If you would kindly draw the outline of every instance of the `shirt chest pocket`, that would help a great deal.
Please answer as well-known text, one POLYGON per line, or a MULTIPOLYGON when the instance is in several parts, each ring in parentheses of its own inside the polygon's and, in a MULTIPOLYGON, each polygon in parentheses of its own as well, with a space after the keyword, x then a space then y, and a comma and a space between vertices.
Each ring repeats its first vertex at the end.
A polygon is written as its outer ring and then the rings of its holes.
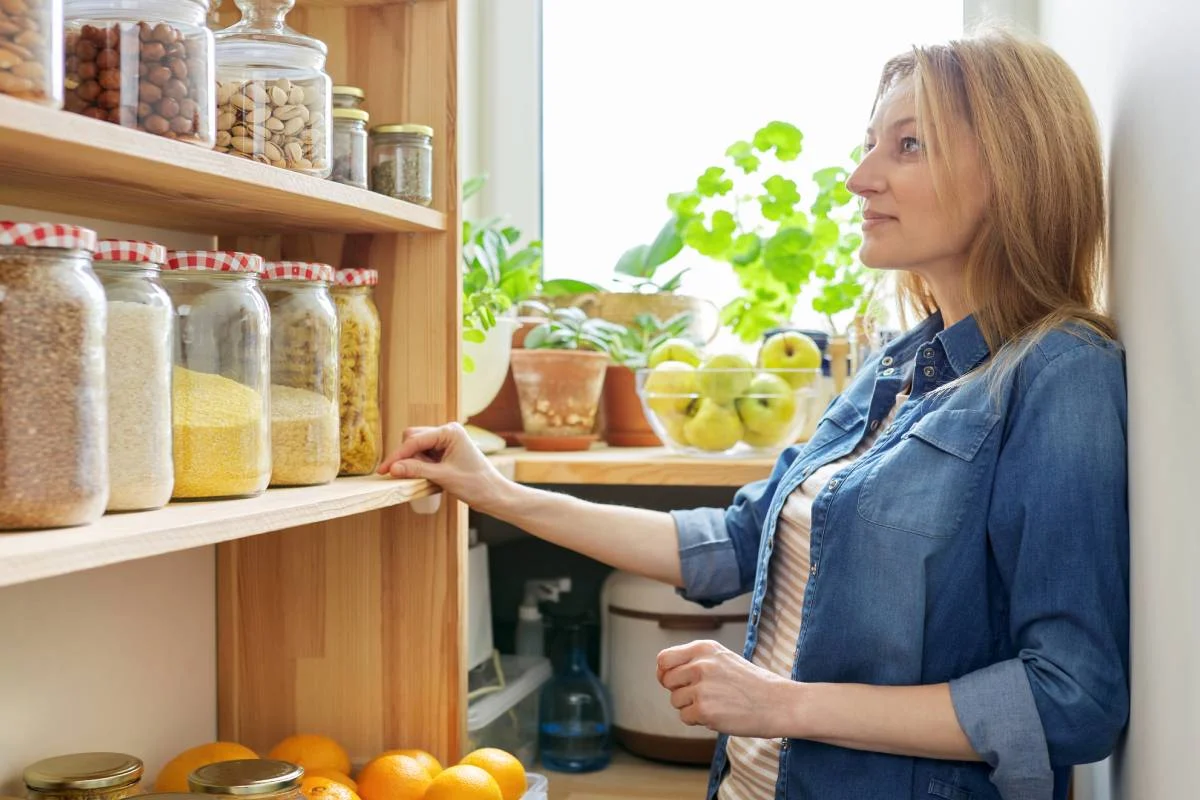
POLYGON ((960 530, 967 512, 986 500, 990 486, 984 486, 994 467, 995 438, 992 433, 1000 417, 996 414, 970 409, 936 410, 923 417, 877 460, 865 476, 857 510, 862 519, 877 525, 932 538, 950 538, 960 530))

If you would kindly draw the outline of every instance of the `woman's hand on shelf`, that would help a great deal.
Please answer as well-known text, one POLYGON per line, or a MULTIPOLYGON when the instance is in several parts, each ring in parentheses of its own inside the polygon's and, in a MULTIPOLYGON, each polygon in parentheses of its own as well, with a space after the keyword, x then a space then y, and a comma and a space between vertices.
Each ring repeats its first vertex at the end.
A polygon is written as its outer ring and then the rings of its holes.
POLYGON ((379 474, 406 479, 427 479, 480 511, 488 512, 502 500, 505 487, 511 485, 481 452, 460 424, 451 423, 436 427, 413 427, 405 430, 403 443, 397 451, 382 462, 378 469, 379 474))

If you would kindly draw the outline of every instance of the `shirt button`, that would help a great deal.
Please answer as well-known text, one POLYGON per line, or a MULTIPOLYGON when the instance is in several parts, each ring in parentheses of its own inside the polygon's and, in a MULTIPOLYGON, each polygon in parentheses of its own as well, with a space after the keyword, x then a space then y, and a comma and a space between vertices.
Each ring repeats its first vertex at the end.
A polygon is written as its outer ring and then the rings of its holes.
POLYGON ((935 376, 936 372, 935 368, 932 366, 926 366, 923 371, 924 375, 928 378, 932 378, 935 376))
POLYGON ((880 420, 873 420, 870 424, 870 430, 873 432, 879 429, 881 423, 880 420))
POLYGON ((837 488, 840 483, 840 479, 833 479, 829 481, 828 486, 829 491, 833 491, 837 488))
POLYGON ((882 365, 886 367, 891 366, 894 362, 894 358, 890 356, 884 356, 881 361, 882 365))
POLYGON ((923 353, 924 357, 927 359, 932 359, 934 356, 934 352, 932 348, 926 348, 923 353))
POLYGON ((882 371, 883 376, 889 376, 895 373, 895 368, 890 367, 882 371))

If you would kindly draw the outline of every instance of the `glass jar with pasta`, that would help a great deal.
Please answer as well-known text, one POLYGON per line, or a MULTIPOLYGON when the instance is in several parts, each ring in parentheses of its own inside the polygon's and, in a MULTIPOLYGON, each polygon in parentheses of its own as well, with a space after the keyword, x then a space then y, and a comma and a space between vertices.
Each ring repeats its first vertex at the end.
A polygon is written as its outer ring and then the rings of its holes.
POLYGON ((340 332, 339 345, 340 475, 362 475, 371 473, 381 460, 383 448, 379 390, 381 339, 381 322, 373 297, 373 290, 378 281, 378 273, 371 269, 342 269, 337 272, 333 292, 340 332))

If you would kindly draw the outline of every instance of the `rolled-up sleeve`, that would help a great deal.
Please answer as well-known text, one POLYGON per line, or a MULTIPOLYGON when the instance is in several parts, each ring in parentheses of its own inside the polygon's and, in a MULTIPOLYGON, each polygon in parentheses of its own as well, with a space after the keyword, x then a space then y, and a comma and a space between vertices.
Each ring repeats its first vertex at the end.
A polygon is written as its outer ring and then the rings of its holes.
POLYGON ((998 462, 989 517, 990 544, 1009 599, 1009 632, 1017 657, 958 678, 949 685, 956 714, 972 746, 993 768, 992 779, 1006 800, 1037 800, 1052 797, 1054 768, 1099 761, 1111 753, 1128 717, 1129 565, 1126 442, 1126 401, 1123 358, 1118 350, 1083 343, 1049 360, 1038 352, 1030 355, 1044 364, 1031 378, 1018 377, 1018 396, 998 462))

